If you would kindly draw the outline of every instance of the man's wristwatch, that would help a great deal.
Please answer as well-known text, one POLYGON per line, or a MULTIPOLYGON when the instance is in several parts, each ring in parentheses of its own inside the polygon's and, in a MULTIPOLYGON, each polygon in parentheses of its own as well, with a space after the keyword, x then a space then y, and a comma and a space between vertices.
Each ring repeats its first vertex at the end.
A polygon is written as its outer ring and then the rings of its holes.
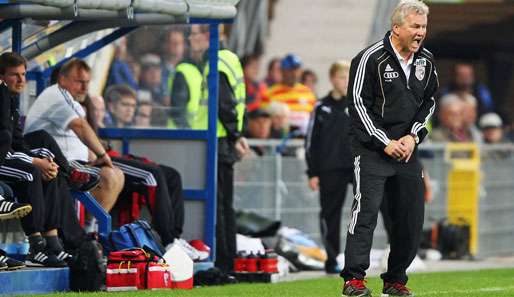
POLYGON ((419 138, 416 134, 412 133, 408 135, 412 136, 415 142, 415 144, 419 144, 419 138))

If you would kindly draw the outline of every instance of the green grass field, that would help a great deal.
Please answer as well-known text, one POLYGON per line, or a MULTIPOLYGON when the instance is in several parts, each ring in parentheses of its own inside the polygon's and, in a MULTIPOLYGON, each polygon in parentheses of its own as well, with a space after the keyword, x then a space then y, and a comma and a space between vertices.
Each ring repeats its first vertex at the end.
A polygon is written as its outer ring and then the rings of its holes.
MULTIPOLYGON (((236 285, 199 288, 187 291, 181 290, 144 291, 113 293, 72 293, 44 295, 39 296, 80 297, 97 296, 126 297, 193 296, 216 297, 220 296, 269 297, 318 297, 341 296, 341 279, 334 277, 272 284, 240 284, 236 285)), ((484 296, 509 297, 514 297, 514 269, 497 269, 492 270, 434 273, 419 273, 410 275, 409 286, 417 296, 436 297, 444 296, 451 297, 480 297, 484 296)), ((368 285, 374 292, 373 296, 381 296, 381 282, 379 278, 370 278, 368 285)))

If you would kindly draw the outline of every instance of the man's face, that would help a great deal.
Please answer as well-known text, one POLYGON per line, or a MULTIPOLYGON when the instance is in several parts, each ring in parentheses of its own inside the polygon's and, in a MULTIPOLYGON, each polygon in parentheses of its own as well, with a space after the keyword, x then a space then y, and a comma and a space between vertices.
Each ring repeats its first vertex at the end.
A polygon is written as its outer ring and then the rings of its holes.
POLYGON ((475 103, 469 102, 464 102, 463 105, 463 118, 466 125, 469 126, 474 125, 477 119, 477 107, 475 103))
POLYGON ((251 59, 246 65, 244 69, 244 72, 245 78, 253 82, 258 80, 259 64, 259 59, 251 59))
POLYGON ((458 130, 464 128, 464 115, 463 117, 464 109, 464 105, 460 102, 455 102, 444 106, 441 110, 441 116, 440 118, 442 126, 443 126, 451 130, 458 130))
POLYGON ((486 143, 500 143, 503 138, 503 131, 501 127, 489 127, 491 128, 486 128, 482 130, 483 134, 484 140, 486 143))
POLYGON ((401 48, 401 52, 406 53, 414 53, 418 51, 422 43, 426 36, 427 26, 427 16, 419 14, 412 12, 406 16, 402 25, 393 25, 393 32, 398 39, 401 48))
POLYGON ((347 91, 349 79, 348 73, 347 71, 339 70, 334 73, 334 74, 330 79, 333 86, 335 90, 344 96, 348 95, 347 94, 347 91))
POLYGON ((473 67, 471 65, 461 64, 462 65, 457 65, 455 68, 455 82, 458 88, 464 90, 471 88, 473 85, 475 80, 473 67))
POLYGON ((61 76, 59 81, 61 86, 65 89, 72 95, 75 100, 79 102, 83 102, 87 95, 91 76, 89 72, 84 69, 80 69, 79 67, 75 67, 66 75, 61 76))
POLYGON ((144 104, 146 105, 140 105, 137 112, 135 119, 135 125, 138 127, 151 127, 151 123, 152 105, 148 104, 144 104))
POLYGON ((100 127, 104 127, 104 123, 103 123, 105 115, 106 110, 105 109, 105 102, 102 96, 91 96, 91 101, 93 105, 94 111, 95 120, 98 126, 100 127))
POLYGON ((191 51, 196 52, 201 52, 206 50, 209 46, 209 38, 208 33, 204 32, 201 32, 201 28, 200 25, 192 25, 191 30, 189 37, 190 45, 191 47, 191 51))
POLYGON ((300 68, 297 68, 293 69, 282 69, 282 83, 287 85, 290 86, 294 86, 298 79, 301 72, 301 70, 300 68))
POLYGON ((184 43, 184 38, 183 33, 174 31, 169 33, 167 45, 167 53, 172 56, 177 57, 177 56, 182 57, 184 53, 185 48, 184 43))
POLYGON ((152 66, 148 66, 142 71, 141 80, 141 84, 147 87, 152 88, 157 88, 161 85, 162 77, 162 72, 160 67, 155 65, 150 65, 152 66))
POLYGON ((248 122, 248 127, 249 133, 251 138, 261 139, 265 139, 269 138, 271 129, 271 119, 268 117, 259 117, 254 119, 250 119, 248 122))
POLYGON ((21 94, 25 88, 26 84, 26 77, 25 79, 26 70, 24 65, 18 65, 20 66, 6 68, 5 74, 0 75, 1 80, 4 81, 7 86, 9 91, 15 94, 21 94))
POLYGON ((111 111, 114 116, 118 122, 124 124, 128 124, 132 123, 137 105, 136 99, 132 97, 128 96, 124 96, 119 100, 112 105, 111 111))

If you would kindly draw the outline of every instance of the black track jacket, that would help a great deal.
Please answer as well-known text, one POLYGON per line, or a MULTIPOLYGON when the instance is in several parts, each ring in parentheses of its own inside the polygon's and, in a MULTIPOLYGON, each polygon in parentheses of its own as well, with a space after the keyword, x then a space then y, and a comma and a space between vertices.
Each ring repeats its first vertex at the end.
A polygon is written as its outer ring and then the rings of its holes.
POLYGON ((428 132, 426 126, 435 109, 435 101, 433 96, 438 87, 437 74, 432 54, 422 46, 415 54, 408 83, 390 42, 390 31, 383 39, 360 52, 351 62, 348 92, 350 113, 352 121, 352 141, 354 153, 358 154, 361 149, 365 148, 382 152, 391 140, 396 140, 408 134, 416 134, 421 142, 428 132))
POLYGON ((329 94, 317 104, 311 116, 309 127, 305 144, 306 149, 307 173, 309 177, 319 176, 321 172, 344 169, 353 167, 353 161, 349 136, 350 126, 350 118, 348 112, 348 97, 336 100, 329 94))

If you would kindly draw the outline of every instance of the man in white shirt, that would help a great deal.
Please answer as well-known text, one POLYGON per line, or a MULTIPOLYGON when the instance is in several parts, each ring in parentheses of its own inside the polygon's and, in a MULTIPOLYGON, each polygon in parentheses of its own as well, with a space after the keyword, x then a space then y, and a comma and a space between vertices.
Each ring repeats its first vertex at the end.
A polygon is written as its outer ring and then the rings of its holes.
POLYGON ((100 185, 95 189, 91 193, 107 212, 114 206, 118 196, 124 186, 124 176, 121 170, 113 165, 111 160, 94 131, 88 123, 85 117, 85 112, 80 104, 86 97, 90 80, 90 67, 83 60, 73 59, 63 65, 59 73, 58 83, 47 88, 39 95, 27 114, 24 133, 26 134, 38 130, 44 130, 54 137, 67 159, 71 161, 78 161, 84 163, 92 161, 91 165, 100 166, 100 185))

